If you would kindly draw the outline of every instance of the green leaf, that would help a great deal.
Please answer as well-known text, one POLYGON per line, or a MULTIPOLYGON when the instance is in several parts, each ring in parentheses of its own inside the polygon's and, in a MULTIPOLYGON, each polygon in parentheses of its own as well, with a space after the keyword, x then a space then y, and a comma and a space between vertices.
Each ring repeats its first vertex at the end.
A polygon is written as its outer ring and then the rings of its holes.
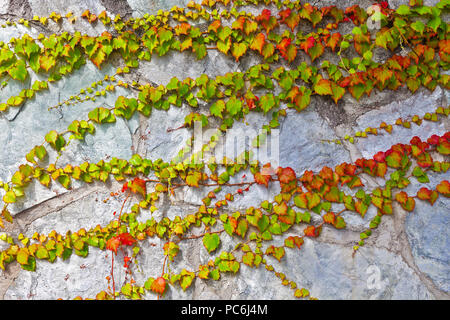
POLYGON ((23 82, 27 78, 28 74, 25 63, 23 60, 18 60, 14 66, 8 70, 9 75, 15 80, 18 80, 23 82))
POLYGON ((36 260, 33 256, 29 256, 28 258, 28 262, 27 264, 23 264, 21 265, 22 269, 29 271, 35 271, 36 265, 36 260))
POLYGON ((300 208, 306 209, 307 207, 308 202, 306 198, 306 196, 302 196, 298 195, 294 197, 294 202, 297 207, 300 208))
POLYGON ((270 223, 269 217, 266 215, 262 215, 260 219, 258 220, 257 225, 258 228, 260 232, 263 232, 269 227, 270 223))
POLYGON ((273 94, 271 93, 268 94, 261 97, 260 102, 261 107, 265 114, 273 108, 277 106, 277 101, 273 94))
POLYGON ((199 181, 201 180, 202 176, 201 172, 195 171, 190 171, 186 178, 186 182, 189 186, 198 187, 199 187, 199 181))
POLYGON ((397 14, 402 15, 409 15, 410 13, 410 7, 406 5, 400 5, 396 11, 397 14))
POLYGON ((138 106, 138 101, 134 98, 128 99, 122 96, 121 96, 116 100, 114 112, 116 116, 124 117, 124 118, 128 120, 131 118, 138 106))
POLYGON ((247 45, 244 43, 240 43, 234 42, 236 43, 233 43, 231 50, 232 55, 235 57, 236 61, 239 61, 239 58, 243 55, 244 55, 247 50, 247 45))
POLYGON ((225 54, 227 54, 231 47, 232 41, 231 42, 231 37, 228 37, 226 41, 218 40, 217 42, 217 46, 218 50, 225 54))
POLYGON ((317 94, 322 95, 331 95, 333 94, 330 81, 326 79, 320 79, 316 84, 314 87, 314 90, 317 94))
POLYGON ((200 44, 197 42, 193 42, 193 46, 192 44, 193 50, 196 54, 197 59, 200 60, 204 58, 207 54, 207 49, 205 45, 204 44, 200 44))
POLYGON ((225 102, 222 100, 218 100, 211 105, 210 110, 211 114, 222 119, 224 119, 223 118, 222 114, 225 109, 225 102))
POLYGON ((218 247, 220 243, 220 237, 215 233, 207 233, 203 238, 203 244, 209 253, 210 253, 216 250, 218 247))
POLYGON ((247 220, 242 220, 244 219, 240 220, 236 229, 236 233, 242 237, 243 238, 244 238, 246 233, 248 229, 248 224, 247 220))
POLYGON ((441 18, 438 16, 435 17, 429 21, 427 25, 435 31, 433 32, 437 32, 437 30, 440 26, 442 22, 441 18))
POLYGON ((342 229, 346 227, 346 225, 345 221, 342 217, 338 216, 338 218, 337 216, 334 222, 334 227, 338 229, 342 229))
POLYGON ((45 259, 49 257, 47 249, 43 246, 39 246, 39 247, 36 252, 36 257, 39 259, 45 259))
POLYGON ((58 134, 55 130, 51 130, 45 137, 45 139, 55 150, 60 151, 66 144, 66 142, 63 136, 58 134))
POLYGON ((58 177, 58 181, 64 188, 69 189, 71 184, 71 180, 70 176, 63 174, 58 177))
POLYGON ((195 275, 185 275, 187 276, 183 276, 180 281, 180 285, 184 291, 191 285, 193 280, 195 277, 195 275))
POLYGON ((227 112, 232 116, 234 116, 238 114, 241 110, 242 108, 242 101, 238 99, 234 96, 233 96, 227 101, 226 106, 227 112))
POLYGON ((116 120, 115 116, 111 112, 110 110, 102 107, 98 107, 100 108, 96 108, 90 112, 89 113, 88 115, 89 119, 100 124, 103 123, 114 123, 116 120))
POLYGON ((411 28, 416 31, 420 33, 422 35, 425 28, 425 24, 419 20, 411 24, 411 28))
POLYGON ((19 264, 24 265, 28 264, 28 260, 29 256, 28 250, 24 249, 26 248, 21 248, 17 253, 16 259, 19 264))
POLYGON ((42 146, 37 146, 34 148, 35 152, 35 154, 39 159, 40 160, 42 161, 45 157, 47 154, 47 152, 44 146, 40 145, 42 146))
POLYGON ((3 198, 3 201, 6 203, 15 203, 16 201, 16 197, 15 193, 11 190, 7 192, 6 193, 3 198))
POLYGON ((126 285, 124 285, 121 289, 121 293, 125 295, 126 296, 130 296, 132 292, 132 287, 130 283, 126 283, 126 285))

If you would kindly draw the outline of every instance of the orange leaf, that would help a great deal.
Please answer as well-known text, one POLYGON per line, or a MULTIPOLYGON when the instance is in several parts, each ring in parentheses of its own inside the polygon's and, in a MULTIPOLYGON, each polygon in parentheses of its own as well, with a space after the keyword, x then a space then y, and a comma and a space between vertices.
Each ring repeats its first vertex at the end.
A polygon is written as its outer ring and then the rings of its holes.
POLYGON ((145 180, 143 180, 137 177, 131 182, 130 189, 133 193, 140 193, 144 198, 146 195, 146 184, 145 180))
MULTIPOLYGON (((188 35, 188 31, 190 30, 191 26, 190 24, 186 23, 181 23, 181 24, 176 26, 174 29, 176 35, 188 35)), ((216 21, 212 23, 208 29, 208 31, 210 27, 211 28, 212 24, 213 26, 216 21)))
POLYGON ((117 250, 120 244, 120 240, 116 237, 112 237, 107 241, 106 248, 108 250, 110 250, 117 254, 117 250))
POLYGON ((159 294, 163 294, 165 290, 166 286, 166 282, 164 278, 160 277, 158 277, 158 278, 154 280, 151 286, 151 291, 152 291, 159 294))
POLYGON ((447 197, 450 197, 450 185, 449 181, 445 180, 438 185, 437 184, 436 190, 443 195, 447 197))
POLYGON ((270 180, 270 175, 265 175, 259 172, 258 172, 254 175, 255 181, 258 184, 263 184, 267 187, 268 187, 268 183, 270 180))
POLYGON ((335 214, 333 212, 329 212, 323 216, 323 221, 326 223, 330 224, 334 224, 335 218, 335 214))
POLYGON ((265 36, 263 33, 259 33, 254 39, 250 46, 250 48, 257 51, 262 55, 262 50, 265 43, 265 36))
POLYGON ((296 179, 296 175, 294 170, 293 169, 289 167, 283 168, 279 167, 277 171, 277 174, 280 182, 286 184, 296 179))
POLYGON ((304 230, 304 234, 309 237, 315 237, 319 236, 321 231, 321 227, 317 228, 314 226, 309 226, 305 229, 304 230))
POLYGON ((403 192, 399 192, 396 196, 396 199, 399 203, 404 204, 406 203, 408 199, 408 194, 407 196, 406 192, 402 191, 403 192))
POLYGON ((331 95, 333 94, 330 80, 326 79, 320 79, 316 85, 314 87, 315 92, 320 95, 331 95))
POLYGON ((221 25, 221 21, 219 20, 215 20, 215 22, 214 20, 208 28, 209 33, 212 29, 216 34, 218 29, 221 25))
POLYGON ((343 36, 339 33, 334 33, 328 38, 327 42, 327 46, 331 48, 333 51, 334 52, 336 47, 339 43, 342 37, 343 36))

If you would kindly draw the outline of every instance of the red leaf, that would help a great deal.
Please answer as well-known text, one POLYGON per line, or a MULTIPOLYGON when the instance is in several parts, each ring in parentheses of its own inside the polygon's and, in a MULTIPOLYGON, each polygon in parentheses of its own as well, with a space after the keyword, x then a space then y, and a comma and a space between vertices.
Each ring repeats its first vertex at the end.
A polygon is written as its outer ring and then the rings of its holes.
POLYGON ((333 170, 330 168, 326 166, 324 167, 323 167, 319 173, 320 177, 321 177, 326 180, 333 180, 333 170))
POLYGON ((120 234, 116 237, 120 240, 120 244, 125 245, 131 245, 136 242, 136 238, 135 240, 129 233, 123 233, 121 234, 120 234))
POLYGON ((307 54, 308 52, 308 50, 313 47, 314 47, 316 42, 314 37, 312 36, 310 36, 303 45, 303 47, 302 47, 307 54))
POLYGON ((439 136, 435 135, 432 135, 427 141, 428 143, 432 145, 436 145, 439 144, 439 136))
POLYGON ((422 200, 427 200, 431 199, 431 197, 432 191, 424 187, 422 187, 417 193, 417 197, 422 200))
POLYGON ((418 136, 414 136, 410 141, 410 144, 415 145, 417 145, 422 142, 420 138, 418 136))
POLYGON ((308 170, 306 170, 303 175, 301 179, 302 182, 307 183, 311 183, 313 179, 314 175, 314 173, 312 171, 308 170))
POLYGON ((278 13, 280 17, 282 22, 284 22, 286 18, 288 18, 289 17, 291 13, 291 9, 288 8, 278 13))
POLYGON ((326 223, 330 224, 334 224, 336 216, 335 215, 333 212, 330 212, 326 213, 323 217, 323 221, 326 223))
POLYGON ((380 151, 381 152, 379 152, 376 154, 375 155, 373 158, 375 161, 379 162, 383 162, 385 161, 385 157, 386 157, 385 153, 380 151))
POLYGON ((161 294, 163 294, 165 290, 166 286, 166 282, 164 278, 160 277, 158 277, 158 278, 154 280, 151 286, 151 290, 156 293, 161 294))
POLYGON ((287 48, 291 43, 292 40, 289 38, 283 38, 280 43, 276 46, 279 51, 280 51, 283 56, 286 56, 287 54, 287 48))
POLYGON ((124 259, 124 268, 128 268, 129 266, 129 262, 131 261, 131 257, 125 256, 124 259))
POLYGON ((293 169, 289 167, 283 168, 279 167, 277 171, 277 174, 280 182, 286 184, 296 179, 296 175, 294 170, 293 169))
POLYGON ((314 226, 309 226, 305 229, 304 230, 304 234, 309 237, 315 237, 319 236, 321 229, 321 227, 317 228, 314 226))
POLYGON ((247 106, 249 107, 249 110, 255 109, 256 107, 255 100, 253 99, 246 99, 247 106))
POLYGON ((271 11, 267 9, 264 9, 261 13, 256 19, 258 20, 256 21, 268 21, 270 19, 271 15, 271 11))

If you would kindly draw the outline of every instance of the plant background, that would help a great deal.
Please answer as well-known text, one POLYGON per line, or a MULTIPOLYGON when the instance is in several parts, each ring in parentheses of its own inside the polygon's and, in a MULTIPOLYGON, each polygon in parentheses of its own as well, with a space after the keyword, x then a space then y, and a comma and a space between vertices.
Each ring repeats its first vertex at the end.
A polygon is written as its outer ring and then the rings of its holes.
MULTIPOLYGON (((408 213, 397 206, 395 215, 385 217, 377 230, 353 258, 351 249, 376 213, 374 206, 370 208, 364 219, 354 214, 343 213, 347 225, 345 230, 325 229, 319 239, 306 239, 301 251, 287 251, 277 270, 310 291, 312 295, 320 299, 448 299, 450 287, 450 256, 449 252, 450 198, 439 197, 434 206, 418 200, 414 212, 408 213)), ((413 96, 408 89, 376 91, 357 102, 347 93, 336 108, 331 99, 314 98, 310 106, 301 114, 289 109, 287 117, 280 118, 280 166, 294 168, 298 176, 308 169, 316 172, 324 166, 334 167, 341 162, 351 162, 361 157, 371 158, 376 152, 387 149, 394 143, 408 143, 413 135, 425 139, 432 134, 442 135, 450 129, 450 121, 428 122, 409 128, 396 128, 391 135, 370 136, 353 144, 340 145, 323 143, 324 139, 332 140, 383 122, 432 112, 439 106, 449 106, 450 93, 439 87, 433 92, 421 87, 413 96)), ((59 103, 90 84, 114 73, 119 63, 112 60, 100 70, 89 62, 79 70, 50 86, 50 90, 40 94, 20 109, 14 108, 0 116, 0 180, 7 181, 22 161, 25 154, 50 130, 62 131, 73 121, 94 108, 92 101, 48 112, 48 107, 59 103)), ((50 191, 34 181, 28 188, 28 198, 14 205, 15 224, 10 233, 31 236, 34 232, 47 233, 53 230, 64 234, 68 229, 75 230, 106 224, 112 219, 112 212, 121 206, 121 199, 110 199, 110 192, 120 191, 121 185, 110 178, 108 185, 98 184, 86 185, 75 181, 73 190, 68 191, 55 183, 50 191)), ((129 121, 118 118, 116 124, 98 126, 96 135, 87 137, 85 142, 73 141, 58 163, 78 165, 85 161, 96 162, 109 156, 128 159, 135 153, 151 159, 170 160, 184 145, 191 133, 187 128, 167 133, 167 129, 178 127, 191 111, 187 105, 170 111, 154 110, 148 119, 136 113, 129 121)), ((10 265, 6 271, 0 270, 0 299, 71 299, 77 296, 92 297, 107 286, 105 278, 110 272, 110 253, 92 247, 86 259, 73 254, 68 261, 58 260, 54 263, 38 260, 35 272, 26 272, 16 263, 10 265)), ((106 10, 110 16, 137 17, 146 13, 155 14, 158 10, 185 5, 188 1, 156 0, 0 0, 0 23, 14 15, 30 19, 35 15, 48 16, 54 11, 62 14, 71 11, 79 17, 86 8, 96 15, 106 10)), ((224 274, 220 281, 205 281, 198 279, 186 291, 170 290, 164 297, 170 299, 293 299, 292 290, 281 285, 279 279, 263 268, 253 269, 243 265, 237 275, 224 274)), ((211 77, 235 71, 244 71, 259 61, 250 55, 236 61, 215 51, 209 51, 207 57, 200 61, 187 54, 172 52, 163 57, 154 57, 151 62, 142 61, 139 68, 127 76, 129 80, 166 85, 174 75, 179 79, 196 78, 204 73, 211 77)), ((139 264, 134 267, 135 280, 141 284, 150 276, 157 277, 161 270, 164 242, 155 237, 141 242, 143 254, 138 256, 139 264)), ((181 216, 198 209, 205 191, 188 188, 176 199, 162 199, 158 210, 152 215, 157 218, 181 216)), ((79 18, 73 25, 65 24, 60 28, 49 24, 48 30, 20 26, 0 29, 0 42, 26 33, 36 38, 40 32, 49 34, 66 30, 96 35, 104 31, 103 23, 92 25, 79 18)), ((211 258, 199 240, 180 242, 180 251, 173 266, 177 270, 184 268, 192 270, 211 258)), ((229 203, 229 212, 257 204, 279 193, 279 187, 274 185, 268 189, 255 184, 245 196, 229 203)), ((23 83, 12 82, 0 91, 2 99, 17 94, 36 80, 32 78, 23 83)), ((362 7, 370 7, 371 1, 344 0, 311 1, 318 6, 335 5, 344 8, 357 3, 362 7)), ((245 122, 236 123, 234 127, 259 129, 268 120, 260 114, 250 114, 245 122)), ((103 104, 112 106, 119 95, 132 96, 133 92, 120 88, 97 101, 97 106, 103 104)), ((232 250, 236 242, 224 232, 220 251, 232 250)), ((116 283, 121 284, 126 276, 120 262, 115 268, 116 283)), ((413 180, 405 191, 414 195, 422 185, 413 180)), ((434 186, 446 177, 430 175, 430 186, 434 186)), ((392 9, 409 0, 389 0, 392 9)), ((138 220, 146 221, 151 215, 144 210, 138 220)), ((377 181, 363 181, 368 187, 377 187, 377 181)), ((437 1, 424 0, 424 5, 434 5, 437 1)), ((148 294, 147 298, 156 300, 156 295, 148 294)), ((252 8, 256 15, 263 9, 252 8)), ((383 60, 382 51, 375 58, 383 60)))

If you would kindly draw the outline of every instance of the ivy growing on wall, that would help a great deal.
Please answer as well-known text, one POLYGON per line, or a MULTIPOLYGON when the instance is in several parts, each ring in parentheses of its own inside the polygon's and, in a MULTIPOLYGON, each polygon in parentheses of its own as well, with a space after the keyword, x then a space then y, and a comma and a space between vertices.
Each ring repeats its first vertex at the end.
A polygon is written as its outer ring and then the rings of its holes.
MULTIPOLYGON (((403 210, 413 212, 417 201, 425 201, 433 205, 438 197, 450 197, 449 174, 450 132, 440 136, 432 132, 426 141, 412 136, 409 144, 393 143, 389 150, 381 150, 370 159, 360 159, 315 172, 308 170, 299 175, 291 167, 278 167, 252 160, 251 151, 246 151, 234 159, 206 163, 194 161, 217 146, 217 138, 250 113, 268 115, 270 120, 262 127, 267 131, 255 139, 252 146, 257 149, 291 108, 300 114, 318 95, 337 104, 347 93, 358 101, 374 91, 395 90, 406 86, 413 95, 422 86, 433 92, 437 86, 449 90, 450 43, 447 24, 443 18, 450 10, 450 0, 442 0, 434 6, 426 6, 419 0, 391 9, 385 1, 374 3, 370 11, 355 5, 347 8, 319 7, 298 1, 264 0, 204 0, 202 4, 190 2, 186 8, 174 7, 170 10, 126 20, 119 16, 111 17, 105 12, 96 15, 86 10, 80 17, 53 13, 49 16, 7 21, 2 27, 21 24, 27 27, 85 20, 92 24, 103 24, 108 30, 97 36, 65 32, 34 38, 26 34, 0 45, 0 77, 2 88, 12 80, 25 82, 32 72, 42 77, 17 95, 0 99, 0 112, 27 106, 27 102, 90 61, 101 69, 113 58, 121 58, 121 67, 62 102, 48 108, 76 108, 80 102, 92 102, 92 110, 71 123, 65 131, 50 130, 24 157, 24 162, 8 181, 0 182, 3 205, 0 220, 0 228, 14 221, 8 207, 27 195, 27 187, 33 179, 49 189, 55 182, 70 190, 74 179, 88 184, 116 179, 124 186, 110 197, 124 198, 109 224, 90 229, 68 230, 65 235, 53 231, 47 234, 36 233, 31 237, 2 234, 1 239, 10 245, 0 253, 0 269, 17 262, 24 270, 35 271, 37 259, 53 262, 70 259, 72 253, 85 258, 91 246, 111 252, 111 274, 96 296, 79 298, 113 299, 122 298, 140 299, 149 292, 163 298, 167 290, 186 290, 197 279, 219 281, 224 273, 238 274, 241 268, 264 268, 279 278, 282 285, 290 287, 296 298, 313 298, 314 293, 287 278, 267 256, 281 262, 288 250, 301 250, 305 238, 318 238, 324 227, 344 229, 347 224, 341 213, 348 212, 364 217, 370 206, 378 211, 353 247, 354 255, 377 228, 385 215, 394 215, 396 202, 403 210), (184 104, 193 109, 180 127, 191 129, 198 120, 205 129, 217 123, 217 132, 198 154, 192 154, 192 138, 171 161, 145 159, 136 153, 129 159, 110 158, 93 163, 60 167, 56 162, 44 167, 43 162, 55 151, 60 157, 73 140, 83 140, 105 124, 113 124, 120 118, 129 120, 136 113, 151 118, 152 110, 179 108, 184 104), (126 80, 126 75, 139 68, 140 63, 173 51, 182 52, 198 60, 204 59, 212 49, 239 62, 246 55, 256 55, 261 62, 242 72, 231 72, 212 78, 205 74, 195 79, 173 79, 165 86, 126 80), (170 219, 137 221, 141 210, 157 211, 160 197, 169 196, 184 187, 213 190, 206 193, 198 210, 170 219), (134 282, 131 267, 139 255, 145 255, 139 244, 153 236, 162 239, 164 256, 159 277, 149 277, 145 283, 134 282), (175 273, 171 268, 180 250, 180 242, 200 238, 205 250, 216 257, 195 269, 175 273), (226 206, 258 185, 265 188, 279 184, 279 194, 245 210, 230 212, 226 206), (117 288, 113 271, 119 249, 125 253, 123 264, 130 274, 129 282, 117 288), (96 106, 96 98, 113 93, 119 87, 131 89, 135 97, 118 97, 114 106, 96 106), (441 182, 432 189, 423 186, 415 195, 402 190, 414 180, 427 184, 430 171, 442 175, 441 182), (240 240, 233 250, 220 252, 221 237, 225 234, 240 240), (362 183, 364 175, 384 179, 384 186, 370 190, 362 183), (374 51, 383 49, 389 56, 385 61, 375 62, 374 51), (249 169, 252 175, 238 184, 229 181, 249 169), (297 225, 302 227, 300 234, 285 236, 297 225), (367 26, 377 22, 381 27, 373 31, 367 26), (344 206, 340 212, 332 208, 336 203, 344 206), (283 240, 282 245, 274 245, 274 238, 283 240), (253 14, 247 8, 260 9, 259 14, 253 14), (324 60, 330 53, 334 59, 324 60)), ((400 127, 405 128, 448 119, 450 106, 438 106, 435 112, 415 115, 410 119, 395 119, 328 143, 353 143, 370 135, 386 135, 400 127)))

